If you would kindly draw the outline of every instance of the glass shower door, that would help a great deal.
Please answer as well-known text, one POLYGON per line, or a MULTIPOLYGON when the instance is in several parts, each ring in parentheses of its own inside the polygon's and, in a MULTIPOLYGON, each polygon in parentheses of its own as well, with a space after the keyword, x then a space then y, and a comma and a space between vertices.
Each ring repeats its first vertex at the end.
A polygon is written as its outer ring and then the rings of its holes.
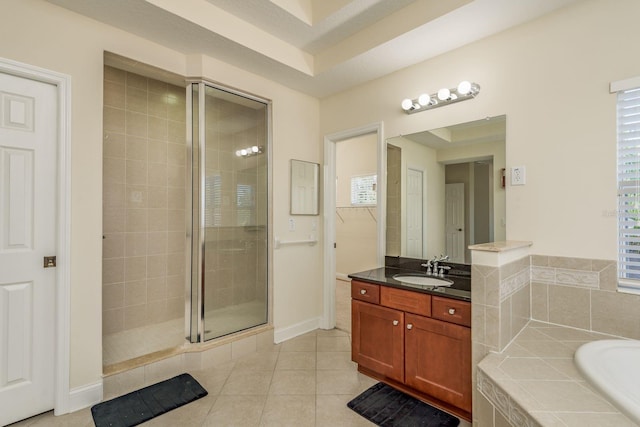
POLYGON ((192 89, 193 104, 199 104, 194 108, 193 163, 193 231, 194 241, 192 257, 193 289, 199 294, 191 300, 199 309, 195 314, 199 334, 202 342, 263 324, 268 323, 268 232, 268 164, 267 157, 269 104, 265 102, 198 82, 192 89))

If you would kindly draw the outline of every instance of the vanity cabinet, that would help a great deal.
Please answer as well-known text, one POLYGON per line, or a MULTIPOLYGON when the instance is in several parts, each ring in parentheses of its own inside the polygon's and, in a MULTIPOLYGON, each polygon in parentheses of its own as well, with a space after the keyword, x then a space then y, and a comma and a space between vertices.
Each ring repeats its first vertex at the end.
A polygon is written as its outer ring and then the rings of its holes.
POLYGON ((359 370, 421 399, 426 400, 465 418, 469 418, 471 411, 471 362, 470 303, 463 301, 417 292, 353 280, 352 285, 352 360, 359 364, 359 370))

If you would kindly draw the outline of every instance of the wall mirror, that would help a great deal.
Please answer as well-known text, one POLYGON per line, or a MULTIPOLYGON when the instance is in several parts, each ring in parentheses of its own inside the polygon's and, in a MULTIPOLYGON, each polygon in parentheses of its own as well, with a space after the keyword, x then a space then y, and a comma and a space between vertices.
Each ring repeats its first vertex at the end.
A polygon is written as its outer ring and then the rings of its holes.
POLYGON ((471 263, 468 245, 504 240, 506 223, 504 178, 506 129, 506 116, 503 115, 387 139, 387 200, 386 255, 428 259, 440 254, 449 254, 451 262, 471 263))
POLYGON ((291 159, 290 164, 290 215, 319 215, 319 164, 315 163, 291 159))

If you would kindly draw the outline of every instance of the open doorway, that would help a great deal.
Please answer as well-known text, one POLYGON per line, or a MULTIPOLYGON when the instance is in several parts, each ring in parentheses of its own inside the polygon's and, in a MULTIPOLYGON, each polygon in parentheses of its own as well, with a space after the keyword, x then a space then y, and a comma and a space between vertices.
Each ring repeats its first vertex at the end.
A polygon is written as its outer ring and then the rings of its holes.
POLYGON ((384 175, 386 158, 385 144, 382 135, 382 124, 374 124, 360 128, 326 136, 325 141, 324 200, 325 228, 324 269, 324 306, 322 327, 328 329, 335 327, 350 331, 350 282, 348 274, 384 266, 385 240, 385 210, 386 180, 384 175))

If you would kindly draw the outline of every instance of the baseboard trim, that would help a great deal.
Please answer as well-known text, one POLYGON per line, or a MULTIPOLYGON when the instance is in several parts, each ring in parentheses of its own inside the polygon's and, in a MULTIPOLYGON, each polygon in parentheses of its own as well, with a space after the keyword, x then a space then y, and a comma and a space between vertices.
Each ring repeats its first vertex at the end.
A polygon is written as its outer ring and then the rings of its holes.
POLYGON ((69 412, 74 412, 89 407, 102 401, 103 397, 103 382, 101 379, 99 382, 75 388, 72 389, 69 394, 69 412))
POLYGON ((274 342, 277 344, 287 340, 298 336, 317 329, 320 327, 321 317, 316 317, 287 327, 281 328, 276 328, 274 332, 274 342))

